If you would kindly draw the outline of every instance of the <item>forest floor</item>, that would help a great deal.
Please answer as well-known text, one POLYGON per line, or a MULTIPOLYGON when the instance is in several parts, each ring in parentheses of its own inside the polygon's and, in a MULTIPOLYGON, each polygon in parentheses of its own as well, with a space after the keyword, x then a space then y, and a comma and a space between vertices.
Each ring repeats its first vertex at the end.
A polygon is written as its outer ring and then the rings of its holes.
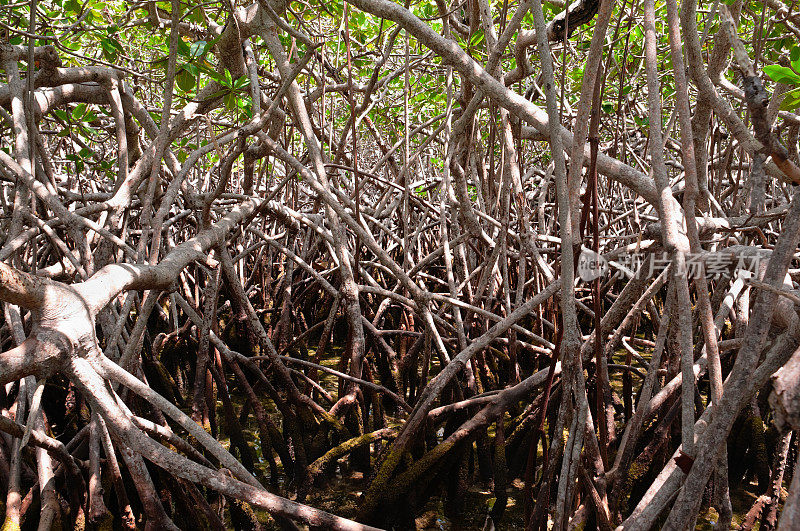
MULTIPOLYGON (((481 530, 496 498, 492 485, 471 487, 464 497, 464 511, 456 517, 445 517, 444 498, 441 494, 431 497, 415 521, 417 530, 481 530)), ((362 493, 369 483, 363 472, 350 469, 344 459, 340 464, 335 475, 328 480, 322 488, 315 488, 305 501, 315 507, 348 518, 354 518, 358 511, 362 493)), ((524 528, 524 485, 522 479, 516 478, 507 486, 508 501, 502 520, 496 528, 512 530, 524 528)), ((733 509, 732 529, 737 529, 758 497, 758 484, 754 481, 733 490, 731 494, 733 509)), ((713 530, 718 516, 714 508, 705 508, 699 513, 696 530, 713 530)), ((249 444, 256 450, 256 455, 261 455, 256 422, 249 416, 242 427, 249 444)), ((333 369, 340 369, 339 364, 343 347, 335 345, 319 363, 333 369)), ((335 398, 338 394, 338 381, 335 376, 325 373, 319 373, 319 384, 335 398)), ((622 393, 622 371, 615 370, 610 373, 612 388, 618 393, 622 393)), ((280 529, 265 511, 256 511, 260 521, 269 529, 280 529)), ((612 363, 626 364, 627 352, 621 349, 612 356, 612 363)), ((260 459, 256 462, 261 478, 269 477, 267 463, 260 459)), ((277 422, 281 416, 269 400, 264 406, 277 422)), ((233 393, 231 397, 238 409, 246 402, 245 397, 233 393)), ((644 360, 649 361, 651 354, 650 349, 636 348, 644 360)), ((634 394, 638 393, 641 383, 640 378, 633 376, 632 381, 634 394)), ((781 507, 786 496, 788 484, 784 484, 781 496, 781 507)), ((644 372, 648 369, 633 359, 632 364, 644 372)), ((229 440, 221 435, 220 440, 224 446, 229 447, 229 440)), ((493 428, 489 428, 489 436, 493 435, 493 428)), ((309 357, 313 357, 313 351, 309 351, 309 357)), ((220 417, 222 404, 219 400, 220 417)), ((753 530, 758 531, 758 523, 753 530)), ((538 457, 541 462, 541 450, 538 457)))

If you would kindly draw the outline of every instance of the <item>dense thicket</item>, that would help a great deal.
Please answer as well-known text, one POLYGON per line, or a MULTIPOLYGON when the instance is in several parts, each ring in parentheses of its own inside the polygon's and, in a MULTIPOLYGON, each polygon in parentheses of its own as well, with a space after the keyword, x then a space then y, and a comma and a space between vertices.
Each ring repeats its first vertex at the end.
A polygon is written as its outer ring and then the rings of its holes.
POLYGON ((295 529, 411 528, 426 525, 423 513, 467 527, 546 529, 691 529, 701 517, 719 528, 797 529, 800 518, 800 474, 795 474, 800 416, 800 258, 800 159, 800 11, 779 1, 578 0, 572 3, 518 0, 396 3, 390 0, 211 2, 2 1, 0 15, 0 293, 5 319, 0 331, 0 490, 6 492, 4 528, 295 529))

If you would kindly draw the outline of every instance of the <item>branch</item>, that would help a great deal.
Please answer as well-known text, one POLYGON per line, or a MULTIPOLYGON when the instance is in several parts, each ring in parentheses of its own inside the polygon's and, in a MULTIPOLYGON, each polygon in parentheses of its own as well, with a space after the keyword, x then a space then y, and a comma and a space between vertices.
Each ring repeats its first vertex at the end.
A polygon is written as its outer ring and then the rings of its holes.
POLYGON ((722 28, 727 34, 732 44, 734 55, 740 67, 743 80, 746 102, 751 113, 756 136, 763 146, 765 153, 771 156, 776 164, 793 183, 800 184, 800 168, 789 159, 787 150, 773 134, 767 114, 767 107, 769 103, 769 97, 760 78, 756 73, 753 64, 736 31, 735 23, 726 5, 720 4, 720 16, 722 20, 722 28))
MULTIPOLYGON (((544 134, 548 133, 548 120, 545 111, 515 92, 506 88, 504 84, 490 74, 453 41, 443 37, 404 7, 389 0, 347 0, 352 4, 365 12, 394 21, 406 29, 424 45, 439 55, 482 91, 496 103, 544 134)), ((597 157, 598 171, 632 189, 641 195, 652 204, 656 204, 658 200, 655 188, 650 178, 618 160, 601 153, 597 157)), ((565 128, 559 125, 558 129, 564 145, 572 145, 574 136, 565 128)))
POLYGON ((44 301, 46 288, 48 281, 18 270, 0 262, 0 300, 32 310, 36 310, 40 309, 44 301))
POLYGON ((83 358, 76 358, 71 362, 70 374, 76 385, 91 404, 104 418, 109 428, 113 430, 120 439, 144 457, 172 474, 192 482, 196 482, 221 493, 247 502, 275 514, 298 520, 313 526, 334 530, 366 531, 375 529, 293 501, 272 494, 261 488, 238 481, 220 472, 209 469, 173 452, 168 450, 142 433, 116 405, 113 397, 109 394, 104 381, 92 368, 89 362, 83 358))
POLYGON ((240 225, 248 217, 253 214, 262 203, 257 199, 250 199, 243 202, 212 226, 200 232, 194 237, 172 249, 159 265, 127 264, 114 264, 106 266, 87 281, 73 286, 76 291, 85 299, 91 314, 95 315, 121 292, 127 290, 165 290, 171 287, 181 270, 195 260, 203 260, 208 250, 224 241, 229 232, 240 225))

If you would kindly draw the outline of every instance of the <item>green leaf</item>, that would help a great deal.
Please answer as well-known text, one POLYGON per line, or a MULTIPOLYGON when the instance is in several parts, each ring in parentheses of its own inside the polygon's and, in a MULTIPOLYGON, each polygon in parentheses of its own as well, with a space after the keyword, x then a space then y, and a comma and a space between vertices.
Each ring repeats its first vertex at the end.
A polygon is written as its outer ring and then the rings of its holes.
POLYGON ((784 99, 781 104, 780 107, 781 110, 792 111, 800 107, 800 88, 798 88, 793 90, 786 93, 784 99))
POLYGON ((112 62, 116 61, 119 53, 123 51, 123 47, 116 37, 112 36, 106 37, 108 38, 103 38, 100 43, 103 51, 104 56, 108 61, 112 62))
POLYGON ((75 165, 76 174, 79 174, 83 172, 85 166, 83 160, 79 155, 73 154, 67 154, 66 157, 67 159, 72 161, 75 165))
POLYGON ((186 92, 190 92, 194 88, 196 84, 196 78, 189 71, 184 68, 182 68, 178 73, 176 77, 176 82, 180 89, 186 92))
POLYGON ((250 98, 244 98, 238 100, 238 106, 240 111, 244 114, 245 118, 252 118, 252 102, 250 98))
POLYGON ((233 111, 237 109, 237 100, 236 96, 233 92, 229 92, 224 98, 225 107, 229 110, 233 111))
POLYGON ((366 21, 366 15, 361 11, 356 11, 353 16, 357 25, 360 27, 363 27, 366 21))
POLYGON ((73 109, 72 114, 72 118, 77 121, 80 121, 86 113, 87 107, 86 103, 80 103, 73 109))
POLYGON ((207 42, 202 40, 201 41, 197 41, 192 44, 189 51, 189 55, 193 58, 200 57, 205 53, 206 49, 207 42))
POLYGON ((484 35, 483 30, 477 30, 472 36, 470 40, 470 46, 477 46, 483 41, 484 37, 484 35))
POLYGON ((768 65, 763 68, 764 71, 773 81, 786 84, 800 85, 800 76, 794 72, 789 68, 778 65, 768 65))
POLYGON ((243 75, 234 82, 232 88, 236 89, 240 89, 248 85, 249 85, 249 78, 245 75, 243 75))
POLYGON ((207 75, 212 79, 224 87, 227 86, 225 77, 221 74, 213 70, 201 66, 201 71, 207 75))
POLYGON ((794 46, 790 52, 791 66, 796 72, 800 72, 800 46, 794 46))
POLYGON ((190 49, 188 44, 182 39, 178 39, 177 47, 177 51, 178 55, 185 57, 190 57, 190 49))

